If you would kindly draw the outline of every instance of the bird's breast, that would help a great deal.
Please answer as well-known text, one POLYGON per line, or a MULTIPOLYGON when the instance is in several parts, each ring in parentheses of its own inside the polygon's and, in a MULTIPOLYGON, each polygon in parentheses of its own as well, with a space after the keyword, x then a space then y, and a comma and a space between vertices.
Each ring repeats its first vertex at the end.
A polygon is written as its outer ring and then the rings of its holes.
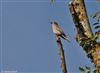
POLYGON ((56 29, 59 29, 54 25, 52 25, 53 32, 56 34, 60 34, 60 31, 56 29))

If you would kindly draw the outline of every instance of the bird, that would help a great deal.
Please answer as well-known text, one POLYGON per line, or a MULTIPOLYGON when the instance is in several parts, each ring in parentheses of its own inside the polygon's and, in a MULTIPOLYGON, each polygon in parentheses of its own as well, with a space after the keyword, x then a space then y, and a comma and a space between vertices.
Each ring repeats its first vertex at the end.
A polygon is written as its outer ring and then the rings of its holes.
POLYGON ((69 43, 69 40, 68 40, 66 35, 63 31, 59 26, 57 22, 56 21, 52 21, 51 24, 54 35, 55 34, 59 36, 65 40, 67 40, 69 43))

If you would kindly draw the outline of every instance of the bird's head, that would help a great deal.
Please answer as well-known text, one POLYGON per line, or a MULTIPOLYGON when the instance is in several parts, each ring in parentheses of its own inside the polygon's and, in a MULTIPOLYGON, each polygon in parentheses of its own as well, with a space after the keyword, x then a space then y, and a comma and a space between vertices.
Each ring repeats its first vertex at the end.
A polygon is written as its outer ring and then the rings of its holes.
POLYGON ((53 21, 49 23, 54 24, 58 25, 59 24, 55 21, 53 21))

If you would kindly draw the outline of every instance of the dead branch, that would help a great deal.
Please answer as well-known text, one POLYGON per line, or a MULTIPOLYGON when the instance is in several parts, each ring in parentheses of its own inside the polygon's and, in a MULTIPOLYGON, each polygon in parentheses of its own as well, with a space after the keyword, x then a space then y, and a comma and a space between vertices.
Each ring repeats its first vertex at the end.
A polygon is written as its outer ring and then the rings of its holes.
POLYGON ((57 43, 59 49, 59 53, 61 61, 61 65, 62 71, 63 73, 67 73, 66 64, 64 53, 63 46, 61 42, 61 40, 59 36, 55 34, 55 39, 57 43))

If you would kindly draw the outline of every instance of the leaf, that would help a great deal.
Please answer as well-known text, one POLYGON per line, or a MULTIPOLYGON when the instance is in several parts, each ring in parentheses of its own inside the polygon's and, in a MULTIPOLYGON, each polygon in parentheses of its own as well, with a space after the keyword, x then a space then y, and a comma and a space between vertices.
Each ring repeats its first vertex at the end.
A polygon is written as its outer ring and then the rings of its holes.
POLYGON ((94 70, 93 73, 100 73, 96 70, 94 70))
POLYGON ((99 15, 96 19, 98 23, 100 19, 100 16, 99 15))
POLYGON ((96 0, 99 2, 100 2, 100 0, 96 0))
POLYGON ((92 25, 95 25, 100 24, 97 22, 92 25))
POLYGON ((79 70, 82 72, 85 72, 84 68, 80 67, 79 66, 79 70))
POLYGON ((88 66, 86 66, 86 69, 90 71, 92 69, 88 66))
POLYGON ((100 30, 98 30, 98 33, 100 33, 100 30))
POLYGON ((93 40, 95 40, 100 39, 100 33, 97 32, 94 37, 93 40))
POLYGON ((96 29, 100 28, 100 26, 96 26, 95 29, 96 29))
POLYGON ((100 15, 100 12, 97 12, 93 14, 92 17, 93 18, 97 17, 98 15, 99 13, 100 15))
POLYGON ((98 45, 100 45, 100 42, 97 42, 98 45))

